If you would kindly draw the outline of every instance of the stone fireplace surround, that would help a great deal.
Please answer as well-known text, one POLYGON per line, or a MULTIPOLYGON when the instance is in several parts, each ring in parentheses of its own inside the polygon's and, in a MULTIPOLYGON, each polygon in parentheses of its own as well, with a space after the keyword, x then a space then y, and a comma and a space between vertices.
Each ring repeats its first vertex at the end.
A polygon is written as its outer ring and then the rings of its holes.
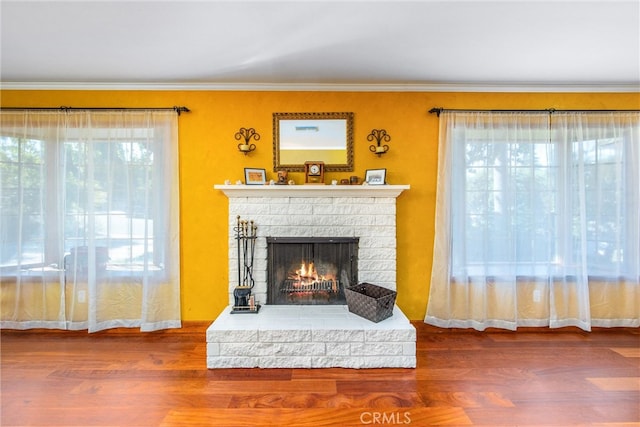
POLYGON ((409 185, 357 186, 336 186, 314 185, 279 186, 216 185, 214 189, 222 191, 229 199, 229 305, 207 330, 207 368, 254 367, 298 367, 302 368, 323 367, 367 368, 372 367, 415 367, 415 330, 401 310, 395 307, 393 316, 378 323, 372 322, 349 312, 346 306, 294 306, 264 305, 258 314, 230 314, 234 290, 237 283, 237 244, 233 230, 239 215, 244 220, 253 220, 258 228, 254 265, 255 286, 253 292, 258 303, 263 304, 267 301, 267 237, 359 237, 358 272, 359 282, 367 282, 396 290, 396 199, 409 185))

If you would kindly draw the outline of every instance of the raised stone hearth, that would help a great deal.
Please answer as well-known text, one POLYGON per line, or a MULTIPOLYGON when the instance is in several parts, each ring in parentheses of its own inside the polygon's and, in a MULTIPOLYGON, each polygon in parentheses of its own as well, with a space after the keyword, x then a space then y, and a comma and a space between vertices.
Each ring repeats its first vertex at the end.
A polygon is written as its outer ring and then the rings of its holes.
POLYGON ((377 324, 349 312, 347 305, 267 305, 267 237, 358 237, 358 282, 370 282, 396 291, 396 198, 405 190, 410 189, 408 185, 356 186, 326 186, 322 185, 272 186, 216 185, 229 199, 229 305, 207 330, 207 367, 212 368, 249 367, 283 367, 296 368, 342 367, 353 368, 386 367, 415 367, 415 330, 401 310, 396 306, 392 316, 377 324), (258 313, 231 313, 234 289, 237 284, 237 245, 233 231, 239 215, 243 220, 255 221, 257 228, 253 277, 256 281, 253 291, 256 301, 263 306, 258 313))
POLYGON ((230 314, 230 308, 226 309, 207 330, 207 368, 319 368, 332 367, 355 368, 372 368, 389 367, 412 368, 416 367, 416 332, 403 313, 396 306, 393 316, 376 324, 349 312, 347 306, 311 306, 267 305, 257 314, 230 314))

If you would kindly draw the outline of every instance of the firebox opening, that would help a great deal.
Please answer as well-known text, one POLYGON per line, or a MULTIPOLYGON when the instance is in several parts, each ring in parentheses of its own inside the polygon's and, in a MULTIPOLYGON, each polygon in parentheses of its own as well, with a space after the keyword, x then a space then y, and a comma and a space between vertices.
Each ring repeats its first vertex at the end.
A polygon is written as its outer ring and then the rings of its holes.
POLYGON ((357 256, 359 238, 347 237, 343 238, 319 237, 310 238, 294 237, 267 237, 267 255, 268 259, 267 274, 267 304, 319 305, 323 304, 342 305, 346 304, 344 288, 358 283, 357 263, 357 256))

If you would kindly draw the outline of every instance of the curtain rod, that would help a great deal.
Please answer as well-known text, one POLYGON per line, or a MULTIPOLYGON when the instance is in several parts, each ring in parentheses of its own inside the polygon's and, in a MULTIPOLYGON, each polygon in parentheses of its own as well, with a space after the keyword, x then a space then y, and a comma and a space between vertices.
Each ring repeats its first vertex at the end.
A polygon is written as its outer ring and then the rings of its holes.
POLYGON ((640 112, 640 110, 633 109, 629 110, 621 109, 623 110, 560 110, 552 108, 544 109, 518 109, 514 110, 504 109, 489 109, 485 110, 479 109, 447 109, 440 107, 434 107, 427 112, 431 113, 435 113, 439 117, 442 112, 448 112, 452 111, 459 112, 538 112, 552 114, 556 112, 594 112, 598 113, 611 112, 640 112))
POLYGON ((179 117, 182 112, 190 112, 190 109, 184 106, 177 106, 161 108, 134 108, 102 107, 79 107, 62 106, 58 107, 2 107, 1 110, 40 110, 49 111, 54 110, 68 112, 66 111, 77 110, 100 111, 109 111, 107 110, 116 111, 150 111, 148 110, 157 111, 172 110, 176 112, 179 117))

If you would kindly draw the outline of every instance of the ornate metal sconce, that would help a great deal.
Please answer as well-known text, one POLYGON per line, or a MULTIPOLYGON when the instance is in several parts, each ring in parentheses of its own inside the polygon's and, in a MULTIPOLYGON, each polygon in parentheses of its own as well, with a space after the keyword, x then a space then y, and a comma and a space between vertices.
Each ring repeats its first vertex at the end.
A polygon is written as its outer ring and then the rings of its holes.
POLYGON ((389 151, 389 146, 385 144, 381 145, 382 142, 389 142, 391 139, 390 135, 383 129, 373 129, 367 137, 367 141, 372 141, 375 139, 377 145, 371 145, 369 148, 371 152, 375 153, 379 157, 389 151))
POLYGON ((251 139, 258 140, 260 139, 260 135, 256 132, 254 128, 246 128, 242 127, 235 135, 235 139, 238 140, 244 139, 244 143, 237 144, 238 150, 246 155, 256 149, 256 145, 250 142, 251 139))

